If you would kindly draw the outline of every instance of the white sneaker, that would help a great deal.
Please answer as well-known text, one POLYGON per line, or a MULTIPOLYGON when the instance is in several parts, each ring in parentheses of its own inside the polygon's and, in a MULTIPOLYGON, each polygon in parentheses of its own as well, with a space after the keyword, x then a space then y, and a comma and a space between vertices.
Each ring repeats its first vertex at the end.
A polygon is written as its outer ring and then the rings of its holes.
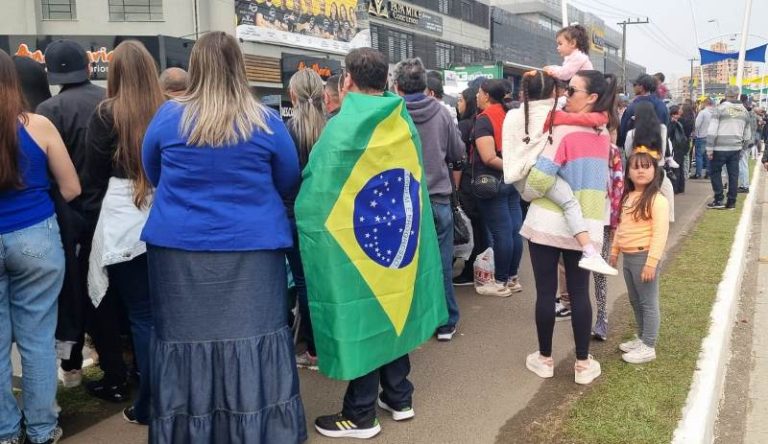
POLYGON ((574 365, 575 377, 575 383, 585 385, 592 383, 595 379, 601 375, 601 367, 598 361, 593 359, 592 355, 589 355, 587 360, 588 366, 585 368, 579 368, 578 362, 574 365))
POLYGON ((519 281, 519 277, 515 277, 509 279, 506 284, 506 287, 510 289, 513 293, 518 293, 523 291, 523 288, 519 281))
POLYGON ((503 285, 495 283, 484 284, 484 285, 475 287, 476 292, 481 295, 501 297, 508 297, 512 295, 512 290, 503 285))
POLYGON ((542 378, 552 378, 554 375, 554 365, 548 365, 540 359, 540 352, 537 351, 528 355, 526 359, 526 368, 542 378))
POLYGON ((590 256, 583 255, 579 263, 579 267, 597 273, 607 275, 614 276, 618 275, 618 270, 610 266, 600 255, 596 254, 590 256))
POLYGON ((82 381, 82 369, 76 369, 69 371, 65 371, 59 367, 58 370, 58 378, 62 383, 63 387, 68 388, 73 388, 81 385, 82 381))
POLYGON ((619 349, 624 352, 626 353, 630 352, 639 347, 642 343, 642 342, 639 338, 635 337, 635 339, 622 343, 619 345, 619 349))
POLYGON ((665 160, 667 166, 671 168, 676 169, 680 168, 680 165, 675 161, 673 157, 667 157, 665 160))
POLYGON ((392 419, 395 421, 401 421, 413 418, 415 415, 414 409, 411 407, 407 407, 400 410, 396 410, 381 400, 381 398, 377 396, 377 404, 380 408, 389 412, 392 414, 392 419))
POLYGON ((632 350, 622 355, 622 359, 626 362, 634 364, 640 364, 649 362, 655 360, 656 358, 655 348, 647 346, 647 345, 641 342, 639 346, 632 350))

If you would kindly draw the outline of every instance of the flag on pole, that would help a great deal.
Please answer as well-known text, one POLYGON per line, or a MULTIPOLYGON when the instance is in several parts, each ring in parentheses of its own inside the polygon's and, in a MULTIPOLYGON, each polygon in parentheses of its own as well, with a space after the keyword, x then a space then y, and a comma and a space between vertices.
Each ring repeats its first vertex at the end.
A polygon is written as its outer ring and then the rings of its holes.
MULTIPOLYGON (((701 65, 713 63, 728 59, 739 59, 739 52, 725 53, 717 52, 699 48, 701 60, 701 65)), ((768 44, 766 44, 747 50, 745 54, 745 61, 758 62, 765 62, 766 49, 768 44)))
POLYGON ((361 376, 408 353, 433 335, 437 327, 448 321, 440 256, 423 167, 419 136, 401 98, 390 93, 378 96, 350 93, 345 98, 340 113, 329 122, 312 150, 295 207, 301 254, 308 290, 309 304, 320 371, 331 378, 347 380, 361 376))

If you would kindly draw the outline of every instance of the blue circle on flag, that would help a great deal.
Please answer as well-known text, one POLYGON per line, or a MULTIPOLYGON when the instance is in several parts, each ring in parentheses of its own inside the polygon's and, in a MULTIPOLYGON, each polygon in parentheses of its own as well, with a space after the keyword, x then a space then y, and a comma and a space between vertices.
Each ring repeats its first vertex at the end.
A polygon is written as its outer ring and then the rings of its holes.
POLYGON ((416 251, 419 236, 421 204, 419 198, 420 185, 409 171, 402 169, 392 169, 377 174, 370 179, 355 198, 353 215, 354 231, 356 239, 360 247, 370 259, 382 266, 397 269, 406 267, 412 262, 416 251))

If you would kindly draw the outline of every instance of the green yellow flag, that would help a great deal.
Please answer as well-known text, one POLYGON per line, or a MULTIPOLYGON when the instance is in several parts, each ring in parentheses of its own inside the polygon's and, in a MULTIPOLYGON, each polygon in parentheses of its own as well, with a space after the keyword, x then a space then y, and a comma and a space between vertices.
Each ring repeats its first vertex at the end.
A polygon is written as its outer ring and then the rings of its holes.
POLYGON ((439 251, 423 167, 419 136, 401 98, 389 93, 379 96, 350 93, 345 98, 340 113, 330 121, 312 150, 295 207, 301 253, 308 290, 310 312, 321 373, 333 378, 347 380, 361 376, 408 353, 433 335, 437 327, 448 321, 439 251))

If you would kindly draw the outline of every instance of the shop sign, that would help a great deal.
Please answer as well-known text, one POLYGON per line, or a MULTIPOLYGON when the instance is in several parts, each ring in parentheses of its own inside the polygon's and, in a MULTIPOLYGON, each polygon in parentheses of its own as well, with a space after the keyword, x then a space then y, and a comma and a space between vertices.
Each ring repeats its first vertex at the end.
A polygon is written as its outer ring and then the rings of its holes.
POLYGON ((605 40, 605 29, 595 26, 593 26, 590 31, 590 48, 593 52, 602 54, 605 50, 606 43, 605 40))
POLYGON ((498 64, 493 65, 474 65, 454 67, 450 70, 444 70, 444 77, 446 80, 446 84, 452 83, 459 84, 466 84, 480 77, 484 77, 488 79, 502 79, 502 67, 498 64))
POLYGON ((313 0, 237 0, 235 4, 237 23, 237 36, 242 40, 260 43, 266 43, 320 50, 333 53, 346 54, 353 46, 353 40, 358 34, 356 14, 357 0, 313 0))
POLYGON ((380 0, 370 0, 368 10, 370 15, 381 19, 390 20, 399 24, 417 28, 421 30, 440 35, 443 33, 443 21, 442 17, 417 8, 407 4, 394 1, 380 0))
POLYGON ((287 87, 292 75, 302 69, 311 69, 318 73, 323 80, 327 80, 332 75, 341 71, 341 62, 336 60, 330 59, 283 53, 281 61, 282 67, 282 83, 287 87))
POLYGON ((17 35, 1 35, 0 40, 0 48, 15 56, 28 57, 42 64, 45 63, 45 50, 50 43, 60 39, 73 40, 84 48, 91 67, 93 80, 106 80, 115 47, 125 40, 137 40, 142 43, 152 56, 160 68, 175 66, 181 67, 186 69, 193 42, 189 40, 163 36, 161 44, 161 38, 156 36, 81 36, 17 35), (166 60, 160 60, 160 45, 165 45, 166 60))

